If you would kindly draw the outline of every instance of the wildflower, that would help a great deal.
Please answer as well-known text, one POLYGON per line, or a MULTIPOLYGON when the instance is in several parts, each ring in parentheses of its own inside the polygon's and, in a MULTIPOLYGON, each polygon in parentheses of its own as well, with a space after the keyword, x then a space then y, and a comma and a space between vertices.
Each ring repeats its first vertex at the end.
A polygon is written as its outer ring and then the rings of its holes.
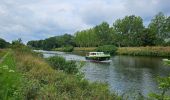
POLYGON ((8 67, 9 66, 5 65, 1 68, 6 69, 8 69, 8 67))
POLYGON ((16 72, 13 70, 9 70, 9 72, 16 72))

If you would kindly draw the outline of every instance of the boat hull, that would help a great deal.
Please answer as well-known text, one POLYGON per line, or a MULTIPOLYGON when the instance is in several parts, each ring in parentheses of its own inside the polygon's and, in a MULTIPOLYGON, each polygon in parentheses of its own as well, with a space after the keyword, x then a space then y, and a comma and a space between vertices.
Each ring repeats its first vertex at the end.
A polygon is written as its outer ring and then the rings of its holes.
POLYGON ((86 60, 99 61, 106 61, 110 60, 110 56, 106 57, 90 57, 86 56, 86 60))

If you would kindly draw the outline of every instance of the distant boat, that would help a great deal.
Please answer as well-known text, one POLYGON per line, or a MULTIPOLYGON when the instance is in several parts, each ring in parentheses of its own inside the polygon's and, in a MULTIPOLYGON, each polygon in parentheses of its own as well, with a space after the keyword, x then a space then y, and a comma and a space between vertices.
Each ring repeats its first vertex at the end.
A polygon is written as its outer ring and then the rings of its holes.
POLYGON ((90 52, 86 55, 85 59, 86 57, 86 60, 88 60, 96 62, 110 62, 111 61, 110 58, 111 57, 110 54, 106 54, 103 52, 90 52))

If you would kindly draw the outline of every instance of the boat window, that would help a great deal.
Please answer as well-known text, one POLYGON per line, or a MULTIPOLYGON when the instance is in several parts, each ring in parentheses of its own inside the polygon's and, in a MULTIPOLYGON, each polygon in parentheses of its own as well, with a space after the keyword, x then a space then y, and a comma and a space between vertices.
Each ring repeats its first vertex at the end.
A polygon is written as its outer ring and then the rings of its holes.
POLYGON ((91 55, 96 55, 96 53, 91 53, 91 55))

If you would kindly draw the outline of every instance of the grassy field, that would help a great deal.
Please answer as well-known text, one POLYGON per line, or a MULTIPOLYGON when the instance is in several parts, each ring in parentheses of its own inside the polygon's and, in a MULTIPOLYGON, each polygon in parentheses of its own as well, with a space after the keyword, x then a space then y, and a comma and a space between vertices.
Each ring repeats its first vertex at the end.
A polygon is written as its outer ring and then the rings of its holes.
POLYGON ((118 48, 117 53, 119 55, 125 55, 140 56, 153 56, 166 57, 170 57, 170 47, 120 47, 122 48, 118 48))
POLYGON ((14 100, 31 100, 57 100, 55 99, 62 100, 114 100, 120 100, 121 98, 116 95, 115 94, 110 92, 107 85, 106 84, 96 83, 90 83, 86 80, 79 77, 79 75, 73 74, 68 74, 64 72, 59 70, 55 70, 47 63, 45 59, 39 57, 35 54, 27 52, 21 51, 23 52, 17 51, 10 51, 3 61, 0 65, 0 85, 1 83, 0 88, 0 94, 1 100, 9 100, 7 99, 14 100))

